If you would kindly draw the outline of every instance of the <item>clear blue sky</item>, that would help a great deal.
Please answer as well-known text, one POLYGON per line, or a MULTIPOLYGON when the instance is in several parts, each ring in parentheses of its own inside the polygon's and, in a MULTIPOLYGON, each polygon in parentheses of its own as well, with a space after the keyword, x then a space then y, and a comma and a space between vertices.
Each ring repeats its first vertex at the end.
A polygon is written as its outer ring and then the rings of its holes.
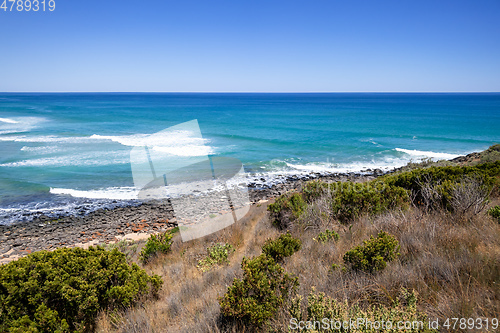
POLYGON ((396 0, 392 1, 356 0, 278 0, 224 1, 216 0, 138 1, 56 0, 56 10, 52 12, 0 12, 0 91, 99 91, 232 92, 237 91, 260 92, 443 91, 500 91, 500 0, 396 0))

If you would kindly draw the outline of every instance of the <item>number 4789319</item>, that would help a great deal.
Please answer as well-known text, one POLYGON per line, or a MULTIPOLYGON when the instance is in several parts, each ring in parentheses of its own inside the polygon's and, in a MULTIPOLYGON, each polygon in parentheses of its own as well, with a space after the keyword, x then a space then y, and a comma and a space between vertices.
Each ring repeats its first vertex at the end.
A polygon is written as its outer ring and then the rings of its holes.
POLYGON ((35 0, 3 0, 3 1, 0 7, 4 12, 7 11, 47 11, 45 10, 54 11, 55 9, 55 0, 48 0, 50 1, 42 0, 43 1, 35 0))

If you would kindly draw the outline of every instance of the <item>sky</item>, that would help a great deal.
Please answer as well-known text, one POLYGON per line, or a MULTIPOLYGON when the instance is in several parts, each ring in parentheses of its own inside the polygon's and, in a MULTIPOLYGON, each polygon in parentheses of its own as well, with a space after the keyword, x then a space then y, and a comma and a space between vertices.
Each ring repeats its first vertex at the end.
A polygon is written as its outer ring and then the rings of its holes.
POLYGON ((0 92, 500 92, 500 0, 378 0, 287 0, 245 1, 200 0, 96 1, 55 0, 55 11, 19 12, 6 0, 7 10, 0 9, 0 92))

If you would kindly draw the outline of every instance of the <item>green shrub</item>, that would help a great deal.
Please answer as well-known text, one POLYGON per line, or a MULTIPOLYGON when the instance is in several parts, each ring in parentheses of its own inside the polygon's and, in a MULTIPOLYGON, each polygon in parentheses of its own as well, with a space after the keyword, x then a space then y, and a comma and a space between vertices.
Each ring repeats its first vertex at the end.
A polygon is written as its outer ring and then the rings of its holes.
POLYGON ((302 190, 303 195, 306 202, 310 203, 319 198, 325 194, 326 194, 329 188, 329 184, 324 182, 320 180, 314 180, 306 183, 302 190))
POLYGON ((500 159, 500 144, 497 144, 490 147, 486 150, 480 153, 481 157, 481 161, 482 163, 499 161, 500 159))
POLYGON ((109 251, 111 251, 115 249, 115 248, 119 251, 125 254, 128 261, 130 262, 135 254, 137 253, 138 246, 136 242, 131 240, 124 239, 117 242, 104 245, 105 249, 109 251))
POLYGON ((494 187, 500 185, 500 160, 492 163, 485 163, 474 166, 460 166, 432 167, 384 176, 381 179, 388 185, 401 187, 412 192, 414 196, 414 202, 419 205, 425 205, 428 200, 425 189, 429 187, 435 190, 438 196, 437 200, 439 201, 435 206, 442 207, 451 211, 454 210, 450 202, 453 190, 467 177, 472 177, 479 180, 490 190, 494 187))
POLYGON ((140 254, 140 260, 145 264, 147 263, 159 253, 168 253, 172 244, 171 238, 172 240, 173 235, 170 231, 166 231, 166 232, 158 234, 152 234, 148 239, 140 254))
POLYGON ((500 224, 500 206, 496 205, 488 210, 488 214, 494 218, 496 218, 500 224))
POLYGON ((233 245, 227 244, 217 243, 211 247, 207 248, 207 257, 199 261, 197 267, 204 272, 210 270, 212 266, 221 264, 225 263, 229 263, 228 257, 230 253, 235 251, 233 245))
POLYGON ((244 273, 243 279, 234 279, 232 286, 229 286, 227 291, 223 297, 219 297, 218 301, 221 307, 221 313, 226 319, 235 320, 239 320, 244 323, 259 327, 265 323, 276 314, 280 307, 284 305, 290 293, 298 287, 297 277, 293 277, 284 271, 284 269, 269 256, 265 255, 261 255, 252 259, 244 258, 241 265, 244 273))
POLYGON ((409 203, 409 197, 407 191, 400 187, 389 185, 379 182, 355 183, 348 181, 346 182, 339 182, 335 184, 336 189, 332 194, 332 211, 333 217, 343 223, 347 223, 364 214, 377 214, 387 210, 399 207, 406 207, 409 203))
POLYGON ((345 263, 350 265, 351 268, 355 270, 360 270, 372 273, 383 269, 387 266, 387 262, 393 261, 399 254, 398 252, 400 247, 398 241, 391 235, 385 232, 379 232, 378 236, 375 239, 372 235, 369 240, 365 240, 362 245, 357 246, 346 253, 343 258, 345 263))
POLYGON ((266 241, 262 248, 263 253, 271 257, 278 262, 284 258, 292 255, 300 249, 302 244, 300 239, 295 238, 291 236, 291 234, 287 232, 287 233, 280 235, 276 240, 269 239, 266 241))
POLYGON ((334 231, 329 231, 331 230, 327 229, 323 232, 320 232, 317 237, 317 241, 324 244, 325 243, 331 240, 338 241, 340 237, 338 233, 334 231))
POLYGON ((417 310, 417 294, 415 291, 409 292, 402 287, 400 297, 401 301, 397 299, 391 306, 372 306, 364 310, 357 303, 350 305, 346 302, 340 302, 322 293, 316 293, 314 287, 307 298, 307 302, 305 306, 305 311, 302 310, 302 296, 293 299, 290 306, 289 311, 292 321, 288 321, 293 330, 296 324, 301 321, 306 330, 314 332, 386 332, 400 332, 403 330, 396 325, 399 322, 406 323, 404 322, 415 323, 414 326, 404 330, 406 332, 435 332, 429 329, 429 324, 426 315, 417 310), (350 320, 355 322, 358 318, 366 320, 363 326, 360 322, 353 331, 349 324, 350 320), (377 330, 376 322, 380 323, 386 323, 383 329, 380 326, 377 330), (328 326, 324 325, 323 318, 327 319, 328 326), (343 322, 347 322, 343 327, 341 326, 343 322), (369 325, 368 321, 374 324, 369 325))
POLYGON ((91 247, 87 250, 79 248, 62 248, 51 252, 47 251, 36 252, 0 267, 0 332, 85 332, 93 329, 98 312, 107 308, 123 308, 132 306, 142 297, 157 294, 163 282, 158 275, 150 276, 135 264, 128 265, 124 254, 116 250, 108 251, 101 247, 91 247))
POLYGON ((331 216, 343 223, 347 223, 364 214, 376 214, 391 209, 399 207, 407 207, 409 203, 408 191, 400 187, 386 184, 377 180, 364 183, 356 183, 349 181, 332 183, 328 184, 320 181, 313 181, 306 184, 303 189, 303 193, 285 194, 276 199, 275 203, 269 205, 268 210, 270 211, 273 224, 283 229, 289 227, 293 221, 300 217, 307 207, 306 201, 311 204, 315 200, 323 196, 329 196, 331 204, 331 216))
POLYGON ((303 212, 307 205, 300 193, 294 192, 296 193, 286 193, 277 198, 276 201, 268 206, 268 209, 271 213, 272 223, 281 229, 285 229, 289 227, 292 221, 300 216, 303 212))

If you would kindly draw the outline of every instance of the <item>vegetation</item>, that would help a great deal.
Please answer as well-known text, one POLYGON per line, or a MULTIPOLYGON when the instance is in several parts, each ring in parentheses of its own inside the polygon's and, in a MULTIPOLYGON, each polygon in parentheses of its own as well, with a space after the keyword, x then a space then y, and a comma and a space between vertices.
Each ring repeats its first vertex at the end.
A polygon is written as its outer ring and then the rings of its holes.
POLYGON ((397 240, 391 235, 385 232, 379 232, 378 236, 375 238, 371 235, 369 240, 365 240, 362 245, 356 247, 346 253, 343 258, 346 264, 349 264, 352 269, 356 270, 360 270, 371 273, 384 269, 387 265, 387 263, 396 259, 399 254, 398 252, 400 248, 397 240))
POLYGON ((288 231, 287 233, 280 235, 276 240, 269 239, 266 241, 262 248, 263 253, 271 257, 278 262, 282 261, 284 258, 292 255, 296 252, 300 250, 302 244, 301 240, 293 237, 291 235, 288 231))
POLYGON ((131 261, 134 255, 137 253, 138 249, 138 244, 135 242, 131 240, 124 239, 114 243, 112 243, 104 245, 105 249, 111 251, 115 249, 125 254, 127 259, 127 261, 131 261))
POLYGON ((244 258, 241 264, 244 274, 243 279, 234 279, 232 286, 229 287, 225 295, 219 298, 221 313, 226 319, 239 320, 246 324, 257 327, 260 327, 276 314, 279 308, 284 305, 290 294, 298 285, 298 279, 285 272, 284 269, 269 256, 263 254, 252 259, 244 258))
POLYGON ((58 249, 52 252, 46 251, 36 252, 0 267, 0 332, 87 332, 93 329, 98 312, 105 309, 130 307, 146 295, 157 295, 162 283, 161 278, 156 275, 150 276, 135 264, 128 265, 124 254, 116 250, 108 251, 101 247, 91 247, 87 250, 79 248, 68 248, 58 249))
POLYGON ((317 241, 318 241, 323 244, 332 240, 337 241, 338 241, 340 237, 338 233, 334 231, 329 231, 331 230, 327 229, 323 232, 320 232, 317 237, 317 241))
MULTIPOLYGON (((303 186, 302 191, 283 194, 273 203, 268 206, 272 219, 273 224, 281 229, 289 228, 297 221, 309 221, 312 217, 306 212, 319 201, 327 199, 327 210, 323 212, 323 217, 334 219, 344 224, 350 223, 354 220, 365 215, 372 216, 396 209, 407 209, 410 202, 427 210, 435 210, 443 208, 448 211, 454 213, 461 218, 469 218, 480 213, 486 207, 491 192, 498 189, 500 182, 500 161, 496 161, 472 166, 433 166, 387 175, 375 180, 363 183, 357 183, 349 181, 330 183, 325 183, 318 180, 309 182, 303 186)), ((493 152, 498 152, 496 147, 493 152)))
POLYGON ((172 244, 173 233, 171 231, 167 231, 159 234, 152 234, 148 239, 140 254, 140 258, 141 262, 145 264, 149 262, 150 260, 158 255, 158 253, 165 253, 165 254, 169 252, 172 244))
POLYGON ((314 200, 318 199, 327 193, 332 190, 332 186, 320 180, 313 180, 306 183, 302 190, 302 193, 305 199, 308 203, 312 203, 314 200))
POLYGON ((273 224, 281 229, 285 229, 289 227, 292 221, 300 216, 303 212, 306 206, 306 203, 300 193, 287 193, 282 195, 273 203, 268 206, 268 209, 271 213, 271 218, 273 224))
MULTIPOLYGON (((160 301, 147 301, 138 306, 131 306, 143 297, 154 293, 153 282, 146 282, 150 289, 138 293, 126 306, 119 300, 100 308, 95 330, 103 333, 136 332, 288 332, 292 319, 310 322, 325 317, 350 319, 359 317, 374 321, 424 322, 438 319, 441 325, 446 318, 497 318, 500 311, 500 224, 498 220, 500 200, 498 163, 494 156, 499 147, 459 161, 423 162, 366 183, 343 182, 331 183, 316 181, 305 184, 300 191, 285 194, 270 204, 271 223, 268 218, 266 203, 252 206, 249 214, 239 222, 203 238, 184 243, 173 243, 168 252, 147 264, 148 272, 159 274, 170 286, 157 291, 160 301), (203 266, 212 267, 212 262, 223 262, 224 269, 207 269, 200 273, 200 258, 203 266), (233 244, 234 252, 228 247, 228 256, 226 261, 224 244, 233 244), (339 216, 338 205, 352 208, 353 215, 343 207, 339 216), (295 252, 296 245, 300 240, 300 251, 295 252), (290 234, 282 234, 284 228, 289 229, 290 234), (284 254, 294 253, 284 261, 284 254)), ((59 299, 43 296, 44 302, 36 303, 32 312, 16 309, 20 315, 14 318, 6 307, 0 308, 0 332, 73 331, 66 311, 54 309, 59 299)), ((29 288, 40 290, 55 285, 33 282, 29 288)), ((92 324, 75 324, 75 329, 92 331, 92 324)), ((12 291, 8 296, 28 300, 27 293, 18 294, 12 291)), ((73 289, 66 287, 52 291, 70 294, 73 289)), ((127 252, 129 245, 120 243, 118 250, 127 252)), ((9 285, 0 280, 0 295, 5 289, 9 285)), ((121 270, 111 267, 106 274, 113 274, 121 270)), ((84 271, 100 272, 94 266, 84 271)), ((417 326, 413 331, 426 331, 417 326)), ((141 260, 132 255, 129 260, 141 260)), ((78 278, 86 275, 78 271, 78 278)), ((73 303, 63 308, 72 309, 73 303)), ((359 332, 370 331, 360 327, 359 332)), ((7 303, 1 298, 0 306, 7 303)))
POLYGON ((365 214, 374 215, 392 209, 399 207, 404 207, 408 206, 409 198, 407 191, 400 187, 374 181, 364 184, 358 184, 350 182, 343 182, 335 183, 336 189, 332 195, 332 211, 333 217, 337 219, 342 223, 352 222, 352 220, 365 214))
POLYGON ((499 224, 500 222, 500 206, 496 205, 497 206, 492 207, 488 210, 488 214, 494 218, 498 220, 499 224))
POLYGON ((497 144, 490 147, 486 150, 480 153, 480 163, 489 163, 493 162, 498 161, 500 160, 500 144, 497 144))
POLYGON ((198 262, 198 268, 204 272, 209 270, 215 265, 220 265, 226 263, 230 263, 228 258, 229 254, 235 251, 233 245, 227 244, 218 243, 208 248, 207 249, 207 256, 203 259, 198 262))
POLYGON ((414 203, 422 207, 435 209, 442 208, 452 212, 457 206, 453 204, 453 200, 454 192, 465 186, 470 188, 475 187, 481 190, 481 194, 486 200, 491 190, 500 184, 500 161, 481 164, 474 166, 462 166, 432 167, 421 169, 385 176, 382 179, 386 184, 403 188, 412 192, 414 203))
POLYGON ((399 207, 407 207, 409 203, 409 199, 408 192, 403 188, 374 180, 366 183, 355 183, 350 181, 327 184, 320 181, 313 181, 306 184, 301 193, 285 194, 279 197, 274 204, 270 204, 268 209, 272 212, 273 224, 282 228, 287 228, 304 213, 307 207, 306 201, 313 204, 314 200, 327 195, 330 207, 329 212, 330 217, 338 220, 342 223, 346 223, 350 222, 354 219, 366 214, 373 215, 392 209, 399 207))
POLYGON ((413 290, 411 293, 402 287, 400 294, 400 300, 396 299, 391 306, 372 306, 364 310, 357 303, 349 305, 347 301, 340 302, 333 298, 327 296, 322 292, 316 294, 314 286, 306 299, 305 311, 302 309, 303 297, 299 296, 293 300, 290 309, 290 316, 295 320, 290 322, 290 326, 294 329, 294 324, 298 326, 298 322, 303 321, 301 326, 309 331, 318 332, 346 332, 351 331, 348 325, 341 324, 360 317, 364 322, 357 323, 355 332, 400 332, 403 330, 397 327, 398 322, 403 323, 405 332, 434 332, 429 329, 429 324, 425 314, 417 310, 417 293, 413 290), (328 319, 326 323, 323 321, 324 317, 328 319))

